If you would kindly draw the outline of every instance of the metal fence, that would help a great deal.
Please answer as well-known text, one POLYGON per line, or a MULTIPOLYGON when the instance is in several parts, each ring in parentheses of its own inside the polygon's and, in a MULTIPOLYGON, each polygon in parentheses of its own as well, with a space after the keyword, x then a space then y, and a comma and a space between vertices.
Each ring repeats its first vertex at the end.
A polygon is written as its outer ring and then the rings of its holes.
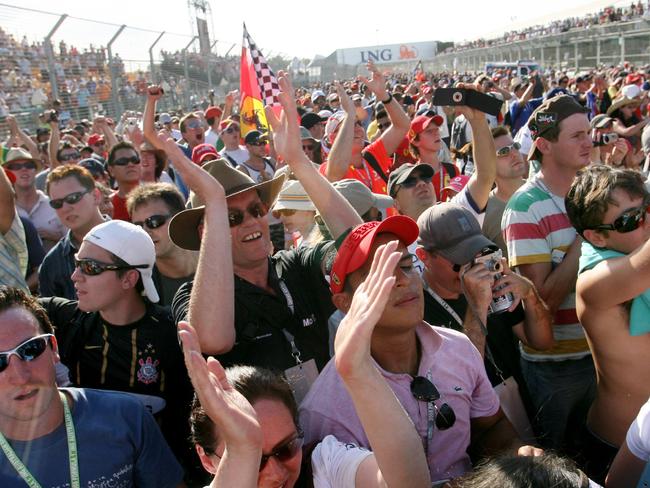
POLYGON ((625 61, 642 66, 650 63, 650 23, 646 18, 633 21, 593 26, 588 29, 578 28, 562 33, 522 40, 500 45, 441 54, 432 61, 424 64, 427 71, 438 72, 450 70, 465 71, 480 71, 484 69, 487 62, 515 61, 524 59, 538 61, 543 68, 559 68, 565 70, 577 70, 605 65, 616 65, 625 61))
POLYGON ((206 103, 210 89, 215 91, 218 97, 237 87, 239 82, 239 53, 232 42, 214 41, 211 48, 220 42, 228 55, 200 54, 198 37, 188 34, 165 32, 80 18, 74 16, 0 4, 0 133, 4 137, 7 128, 2 119, 9 113, 17 117, 22 127, 33 129, 39 125, 38 114, 50 107, 54 99, 61 100, 61 113, 75 119, 90 118, 96 115, 104 115, 117 119, 127 110, 141 111, 144 105, 146 85, 154 81, 162 84, 169 96, 164 97, 160 104, 162 110, 186 111, 206 103))

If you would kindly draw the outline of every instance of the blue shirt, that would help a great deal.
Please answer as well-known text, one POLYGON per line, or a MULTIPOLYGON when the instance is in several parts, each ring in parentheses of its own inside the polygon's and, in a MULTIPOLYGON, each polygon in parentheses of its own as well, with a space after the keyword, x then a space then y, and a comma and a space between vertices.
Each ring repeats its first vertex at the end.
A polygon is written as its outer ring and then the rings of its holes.
POLYGON ((43 260, 39 270, 39 292, 40 296, 45 297, 55 296, 65 298, 72 300, 76 300, 77 296, 71 276, 74 271, 74 254, 79 250, 71 239, 71 233, 69 230, 66 235, 49 251, 43 260))

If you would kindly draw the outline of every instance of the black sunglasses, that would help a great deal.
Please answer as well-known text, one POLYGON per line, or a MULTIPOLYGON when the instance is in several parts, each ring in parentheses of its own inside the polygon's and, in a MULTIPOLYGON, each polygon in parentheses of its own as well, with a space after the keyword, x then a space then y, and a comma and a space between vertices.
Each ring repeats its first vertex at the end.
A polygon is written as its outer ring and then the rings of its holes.
POLYGON ((170 215, 159 215, 155 214, 157 215, 153 215, 143 220, 145 221, 131 222, 135 225, 142 227, 146 226, 150 230, 156 229, 160 227, 165 224, 167 220, 172 216, 170 215))
POLYGON ((641 224, 645 222, 646 215, 650 210, 650 205, 646 202, 643 206, 633 209, 627 210, 622 214, 611 224, 603 224, 592 227, 589 229, 596 230, 610 230, 622 233, 628 233, 637 229, 641 224))
POLYGON ((58 159, 61 161, 68 161, 76 159, 78 159, 81 157, 80 153, 76 152, 77 153, 70 153, 66 155, 61 155, 58 159))
POLYGON ((245 220, 245 211, 254 218, 260 218, 265 216, 268 212, 268 207, 261 202, 257 202, 248 206, 248 208, 244 211, 237 209, 229 209, 228 212, 229 226, 234 227, 239 225, 245 220))
POLYGON ((378 129, 383 130, 388 129, 391 125, 391 123, 387 123, 385 124, 378 124, 378 129))
POLYGON ((267 141, 262 140, 258 140, 260 141, 246 143, 249 145, 254 146, 265 146, 267 142, 267 141))
POLYGON ((275 457, 280 462, 285 462, 295 457, 302 448, 304 436, 300 431, 296 436, 282 445, 277 447, 269 454, 263 454, 261 458, 259 471, 262 471, 271 457, 275 457))
POLYGON ((499 157, 504 157, 510 155, 510 153, 514 150, 518 150, 522 147, 521 146, 518 142, 515 142, 511 145, 505 146, 497 150, 496 155, 499 157))
POLYGON ((26 161, 28 162, 18 163, 10 163, 6 164, 6 168, 11 171, 18 171, 24 169, 34 170, 37 166, 35 162, 31 161, 26 161))
POLYGON ((8 351, 0 352, 0 373, 8 367, 10 358, 13 355, 18 356, 22 361, 29 362, 37 358, 45 351, 53 336, 53 334, 44 334, 30 338, 13 349, 8 351))
POLYGON ((116 166, 126 166, 130 163, 135 164, 135 165, 140 164, 140 159, 136 154, 136 156, 120 158, 115 160, 111 163, 111 165, 116 166))
POLYGON ((424 377, 420 376, 416 376, 412 381, 410 387, 412 394, 417 400, 431 403, 436 411, 435 423, 438 430, 445 430, 451 428, 454 424, 456 419, 455 412, 447 403, 443 403, 439 408, 435 403, 441 396, 437 388, 431 381, 424 377))
POLYGON ((415 175, 409 177, 400 184, 400 186, 409 189, 415 187, 419 181, 426 183, 431 183, 432 179, 431 176, 415 175))
POLYGON ((49 204, 52 208, 57 209, 62 208, 64 203, 69 203, 67 204, 73 205, 79 202, 86 194, 90 193, 91 190, 84 190, 86 191, 75 192, 67 195, 59 199, 50 199, 49 204))
POLYGON ((229 134, 235 132, 239 132, 239 127, 237 126, 231 126, 224 130, 224 132, 229 134))
POLYGON ((91 259, 80 259, 74 258, 75 268, 79 268, 82 274, 89 276, 95 276, 107 271, 111 271, 128 270, 140 268, 148 268, 148 264, 130 265, 120 265, 104 263, 91 259))

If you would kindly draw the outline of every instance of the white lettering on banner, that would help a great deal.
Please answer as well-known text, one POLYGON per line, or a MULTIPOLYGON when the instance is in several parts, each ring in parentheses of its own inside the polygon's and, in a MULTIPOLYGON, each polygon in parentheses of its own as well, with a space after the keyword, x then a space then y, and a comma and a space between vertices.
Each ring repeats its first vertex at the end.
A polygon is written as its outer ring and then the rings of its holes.
POLYGON ((368 61, 372 61, 377 64, 409 61, 426 60, 434 58, 437 51, 437 44, 435 41, 427 42, 405 43, 399 44, 340 49, 336 51, 337 59, 337 64, 355 65, 364 64, 368 61))

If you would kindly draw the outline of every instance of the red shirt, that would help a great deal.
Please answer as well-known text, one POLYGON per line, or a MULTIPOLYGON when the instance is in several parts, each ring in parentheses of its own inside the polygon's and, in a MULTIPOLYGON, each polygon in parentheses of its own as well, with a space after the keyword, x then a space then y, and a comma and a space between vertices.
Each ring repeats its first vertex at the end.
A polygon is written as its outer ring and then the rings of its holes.
POLYGON ((113 220, 121 220, 131 222, 131 219, 127 210, 126 201, 127 200, 120 197, 116 191, 111 198, 114 207, 113 214, 113 220))

